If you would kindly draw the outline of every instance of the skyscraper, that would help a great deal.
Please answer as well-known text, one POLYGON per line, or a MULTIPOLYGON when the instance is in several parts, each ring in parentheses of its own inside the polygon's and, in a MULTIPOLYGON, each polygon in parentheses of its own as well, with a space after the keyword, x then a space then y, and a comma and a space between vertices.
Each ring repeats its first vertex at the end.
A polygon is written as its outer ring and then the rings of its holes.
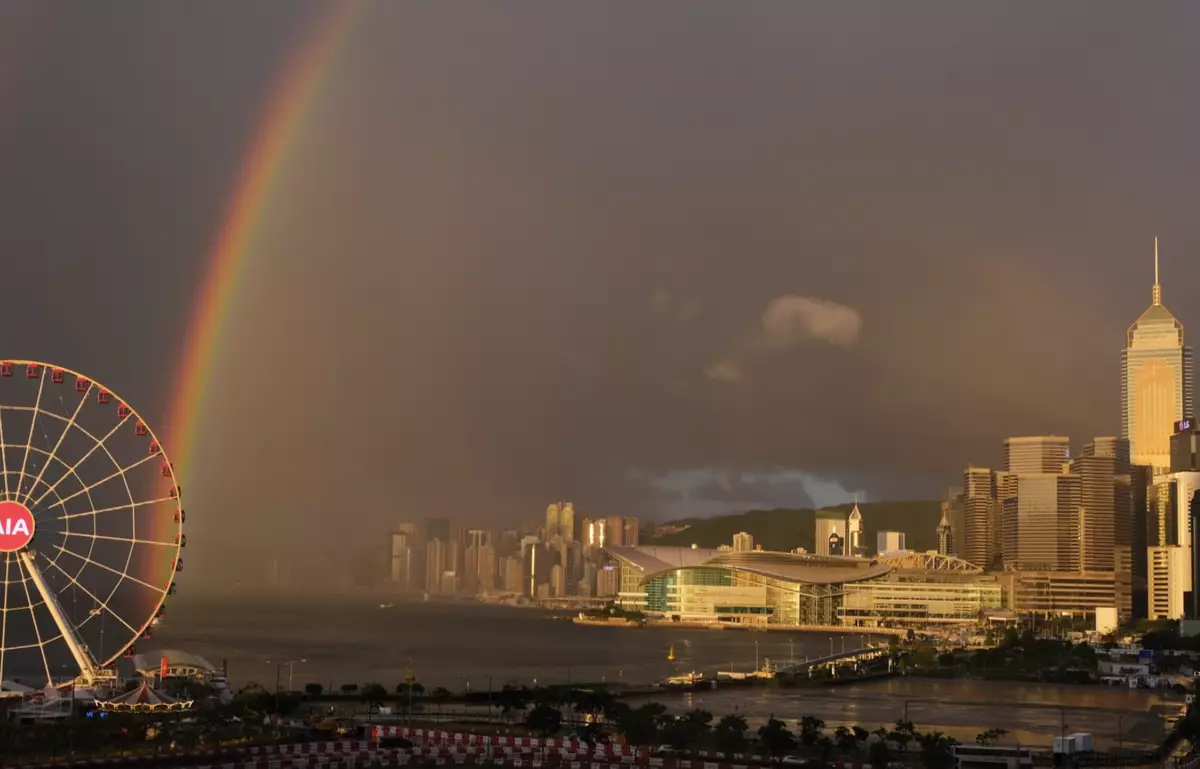
POLYGON ((1010 475, 1005 485, 1002 504, 1002 556, 1005 567, 1039 570, 1074 571, 1079 569, 1079 548, 1078 539, 1081 489, 1079 476, 1066 473, 1020 473, 1010 475))
POLYGON ((1200 428, 1200 421, 1191 416, 1176 423, 1174 433, 1171 438, 1171 472, 1200 471, 1200 428))
POLYGON ((942 502, 942 514, 938 525, 936 529, 937 541, 937 554, 949 556, 954 555, 953 535, 950 520, 950 502, 942 502))
POLYGON ((1192 349, 1185 345, 1183 325, 1163 306, 1158 266, 1158 246, 1155 238, 1155 281, 1152 291, 1152 303, 1128 330, 1122 357, 1122 437, 1129 440, 1131 464, 1149 466, 1156 474, 1170 469, 1170 445, 1175 423, 1193 414, 1192 392, 1193 380, 1192 349))
POLYGON ((999 559, 1000 520, 997 493, 997 474, 987 468, 968 467, 964 473, 962 502, 964 531, 964 542, 960 550, 960 557, 982 568, 992 568, 999 559))
POLYGON ((840 512, 833 510, 820 510, 815 513, 815 531, 814 546, 816 555, 831 555, 831 544, 833 549, 842 551, 835 554, 840 555, 844 554, 844 545, 846 537, 846 517, 840 512))
POLYGON ((863 524, 862 515, 856 500, 853 508, 848 517, 847 524, 847 542, 846 555, 857 557, 861 557, 866 553, 862 543, 863 524))
POLYGON ((1004 471, 1012 473, 1064 473, 1064 465, 1069 462, 1069 438, 1057 436, 1028 436, 1004 438, 1004 471))
POLYGON ((1079 568, 1084 571, 1111 571, 1118 567, 1114 554, 1118 551, 1127 552, 1133 543, 1132 494, 1131 496, 1126 442, 1113 438, 1097 438, 1086 445, 1081 455, 1071 461, 1071 472, 1080 478, 1081 495, 1078 532, 1079 568))

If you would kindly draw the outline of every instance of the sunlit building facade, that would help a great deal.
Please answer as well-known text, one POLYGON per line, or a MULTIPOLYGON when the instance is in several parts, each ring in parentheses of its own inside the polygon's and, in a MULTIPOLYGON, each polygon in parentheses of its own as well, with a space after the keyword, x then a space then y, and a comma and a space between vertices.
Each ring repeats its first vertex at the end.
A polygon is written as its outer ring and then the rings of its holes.
POLYGON ((1148 581, 1149 619, 1181 619, 1184 613, 1185 593, 1191 581, 1191 564, 1189 558, 1190 549, 1179 545, 1151 547, 1148 554, 1149 568, 1148 581))
MULTIPOLYGON (((814 550, 817 555, 831 555, 831 547, 836 548, 840 546, 844 549, 847 531, 847 515, 834 510, 818 510, 815 514, 815 529, 814 550)), ((845 553, 837 553, 841 555, 845 553)))
POLYGON ((1006 568, 1022 568, 1052 570, 1073 570, 1079 567, 1078 539, 1081 489, 1080 477, 1060 472, 1006 474, 1002 490, 1002 559, 1006 568))
POLYGON ((839 612, 840 624, 853 627, 928 627, 977 623, 984 612, 1002 607, 1002 589, 997 577, 983 574, 981 568, 962 560, 941 554, 907 553, 881 557, 879 561, 892 569, 885 575, 878 578, 846 584, 839 612))
POLYGON ((745 552, 691 548, 649 547, 614 547, 606 548, 620 574, 619 604, 681 621, 760 626, 925 626, 978 622, 981 611, 1001 605, 1000 588, 994 577, 981 574, 981 569, 958 559, 935 555, 910 553, 873 559, 759 551, 745 552))
POLYGON ((1094 618, 1097 608, 1115 607, 1122 618, 1132 617, 1131 593, 1128 573, 1110 571, 1092 572, 1041 570, 1008 570, 997 575, 1003 590, 1004 608, 1020 615, 1045 617, 1066 616, 1082 618, 1094 618))
POLYGON ((959 555, 970 563, 985 568, 991 568, 999 562, 1001 551, 1001 520, 998 496, 998 476, 1003 476, 988 468, 969 467, 964 471, 962 500, 964 539, 959 555))
POLYGON ((1003 445, 1004 455, 1004 471, 1012 473, 1052 473, 1056 474, 1065 472, 1065 465, 1070 461, 1069 438, 1060 436, 1024 436, 1006 438, 1003 445))
POLYGON ((1184 327, 1162 303, 1162 292, 1158 277, 1157 239, 1155 249, 1155 281, 1152 291, 1152 303, 1128 330, 1122 358, 1122 435, 1130 443, 1130 459, 1133 464, 1153 467, 1155 474, 1169 471, 1171 464, 1171 440, 1176 422, 1193 415, 1193 364, 1192 349, 1185 345, 1184 327))

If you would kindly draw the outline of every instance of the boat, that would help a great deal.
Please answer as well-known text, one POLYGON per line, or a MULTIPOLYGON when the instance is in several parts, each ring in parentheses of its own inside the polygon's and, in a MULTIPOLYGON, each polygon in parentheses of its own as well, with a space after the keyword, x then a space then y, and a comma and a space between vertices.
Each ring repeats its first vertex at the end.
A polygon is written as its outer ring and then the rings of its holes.
POLYGON ((380 609, 390 609, 395 608, 395 603, 381 603, 379 606, 380 609))
POLYGON ((670 661, 675 661, 676 657, 674 647, 672 644, 669 649, 667 660, 670 661))

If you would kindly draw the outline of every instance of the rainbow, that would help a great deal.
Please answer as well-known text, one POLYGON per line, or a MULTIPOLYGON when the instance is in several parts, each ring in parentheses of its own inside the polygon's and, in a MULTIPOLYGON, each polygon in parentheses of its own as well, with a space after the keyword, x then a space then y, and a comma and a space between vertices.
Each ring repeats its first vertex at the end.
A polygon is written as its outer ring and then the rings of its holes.
POLYGON ((221 220, 189 322, 169 406, 166 435, 169 452, 179 473, 186 479, 201 429, 206 398, 242 277, 254 251, 257 236, 290 155, 290 151, 346 40, 350 38, 357 5, 353 0, 331 0, 320 5, 319 17, 289 56, 241 164, 233 194, 221 220))

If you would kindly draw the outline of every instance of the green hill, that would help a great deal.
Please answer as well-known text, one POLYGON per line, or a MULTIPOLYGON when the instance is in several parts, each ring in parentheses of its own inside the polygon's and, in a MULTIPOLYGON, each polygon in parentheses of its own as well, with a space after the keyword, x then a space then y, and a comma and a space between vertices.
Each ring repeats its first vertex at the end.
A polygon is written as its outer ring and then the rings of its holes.
MULTIPOLYGON (((647 537, 645 544, 710 547, 731 544, 734 533, 744 531, 753 535, 755 543, 767 550, 786 551, 799 547, 814 551, 815 511, 811 509, 774 509, 770 510, 753 510, 740 514, 676 520, 663 524, 663 528, 684 526, 684 530, 647 537)), ((936 528, 941 516, 939 501, 882 501, 871 503, 859 503, 859 509, 863 516, 864 536, 863 543, 870 555, 875 552, 876 533, 882 529, 905 532, 907 549, 920 551, 936 549, 936 528)), ((844 504, 821 509, 837 510, 848 514, 854 504, 844 504)))

